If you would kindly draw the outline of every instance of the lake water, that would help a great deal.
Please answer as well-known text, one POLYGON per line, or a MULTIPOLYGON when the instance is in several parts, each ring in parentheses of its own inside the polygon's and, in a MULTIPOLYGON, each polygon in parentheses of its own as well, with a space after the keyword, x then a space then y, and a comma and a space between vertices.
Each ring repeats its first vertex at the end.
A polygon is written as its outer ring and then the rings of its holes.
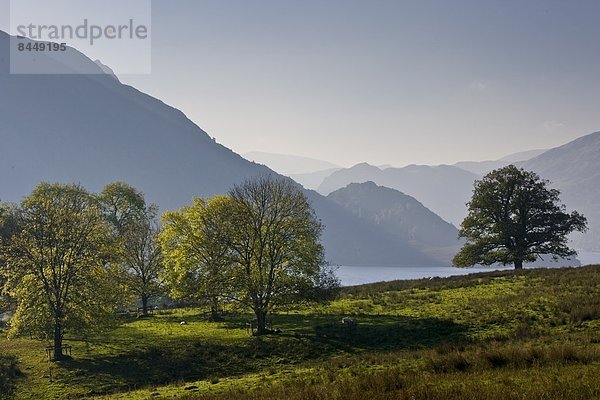
MULTIPOLYGON (((341 266, 337 269, 336 274, 341 281, 342 286, 349 286, 382 281, 401 280, 417 279, 433 277, 445 277, 459 275, 464 275, 472 273, 512 269, 512 266, 502 267, 475 267, 471 268, 439 267, 377 267, 367 266, 363 267, 357 266, 341 266)), ((583 265, 592 264, 600 264, 600 253, 580 252, 578 258, 583 265)))

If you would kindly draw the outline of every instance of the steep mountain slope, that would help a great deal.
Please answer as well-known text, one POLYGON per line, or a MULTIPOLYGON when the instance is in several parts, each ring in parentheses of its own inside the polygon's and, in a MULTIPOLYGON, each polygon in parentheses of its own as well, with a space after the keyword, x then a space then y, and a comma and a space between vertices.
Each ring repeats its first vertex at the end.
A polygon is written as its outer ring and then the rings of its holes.
POLYGON ((376 185, 371 181, 364 183, 354 183, 330 193, 327 197, 362 219, 375 224, 383 229, 390 235, 397 238, 401 242, 407 242, 412 246, 436 258, 443 263, 450 264, 452 256, 459 250, 461 243, 457 238, 458 230, 453 226, 425 207, 417 200, 396 190, 376 185))
MULTIPOLYGON (((4 149, 0 163, 0 194, 4 200, 16 201, 29 192, 40 180, 80 182, 95 191, 112 180, 124 180, 143 189, 151 200, 166 209, 180 206, 182 200, 187 201, 197 194, 210 195, 224 192, 230 185, 254 174, 269 171, 263 167, 253 165, 223 146, 217 144, 203 131, 179 111, 129 86, 121 84, 111 76, 106 74, 94 63, 88 60, 88 69, 98 68, 97 75, 8 75, 8 36, 0 33, 0 132, 4 149)), ((70 48, 64 59, 65 64, 72 63, 75 57, 80 65, 82 56, 70 48)))
POLYGON ((474 182, 480 176, 456 167, 444 165, 436 166, 411 165, 403 168, 388 168, 383 170, 368 164, 359 164, 353 167, 335 172, 323 181, 317 190, 324 195, 352 183, 360 183, 368 181, 372 181, 377 184, 398 190, 417 199, 425 206, 445 220, 458 226, 466 214, 466 204, 471 196, 474 182))
POLYGON ((519 164, 523 168, 537 172, 542 177, 551 181, 553 186, 561 191, 561 198, 568 208, 580 211, 588 218, 589 230, 586 234, 575 234, 574 238, 576 246, 582 249, 600 251, 600 132, 596 132, 577 139, 564 145, 550 150, 526 162, 519 164))
MULTIPOLYGON (((47 62, 66 72, 76 70, 96 73, 91 75, 9 75, 8 45, 10 36, 0 31, 0 200, 18 201, 28 194, 36 184, 43 180, 51 182, 78 182, 93 191, 98 191, 107 183, 118 180, 128 182, 143 191, 150 202, 157 203, 162 210, 175 209, 190 203, 193 197, 225 193, 232 185, 252 176, 273 173, 267 167, 250 162, 216 142, 178 110, 129 86, 124 85, 82 54, 72 49, 61 55, 61 59, 44 60, 45 54, 39 54, 39 62, 47 62)), ((307 192, 319 217, 326 226, 323 238, 329 260, 334 263, 352 265, 428 265, 431 260, 416 250, 398 243, 377 226, 370 225, 315 192, 307 192)))

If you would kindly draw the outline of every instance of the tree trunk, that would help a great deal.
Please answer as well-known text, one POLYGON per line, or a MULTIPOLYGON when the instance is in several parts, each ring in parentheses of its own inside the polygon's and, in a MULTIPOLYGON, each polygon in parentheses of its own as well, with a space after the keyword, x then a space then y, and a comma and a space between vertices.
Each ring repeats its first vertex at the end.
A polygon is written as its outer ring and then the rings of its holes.
POLYGON ((257 320, 257 335, 262 335, 268 333, 266 327, 266 312, 261 309, 257 309, 256 308, 255 313, 257 320))
POLYGON ((143 293, 141 296, 142 304, 142 310, 143 316, 147 316, 148 314, 148 301, 149 297, 147 294, 143 293))
POLYGON ((62 330, 62 321, 60 316, 56 316, 55 320, 54 333, 54 357, 52 361, 58 361, 63 359, 62 346, 63 333, 62 330))
POLYGON ((515 270, 522 270, 523 268, 523 261, 521 260, 515 260, 514 263, 515 270))
POLYGON ((210 321, 214 322, 221 321, 221 316, 219 315, 218 306, 218 297, 214 296, 211 300, 211 312, 210 321))

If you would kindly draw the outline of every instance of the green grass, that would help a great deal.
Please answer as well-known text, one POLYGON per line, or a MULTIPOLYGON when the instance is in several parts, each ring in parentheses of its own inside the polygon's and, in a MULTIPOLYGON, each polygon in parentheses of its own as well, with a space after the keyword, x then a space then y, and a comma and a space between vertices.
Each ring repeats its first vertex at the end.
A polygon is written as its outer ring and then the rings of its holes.
POLYGON ((47 343, 24 338, 14 340, 0 339, 0 353, 18 359, 0 358, 0 386, 4 364, 8 366, 7 387, 16 386, 15 399, 77 399, 90 397, 134 399, 166 398, 247 399, 288 398, 369 399, 548 398, 581 399, 600 397, 600 265, 573 269, 527 270, 519 273, 504 271, 441 279, 387 282, 342 289, 338 299, 325 306, 306 308, 272 316, 274 327, 282 329, 282 334, 256 338, 247 333, 243 326, 251 315, 230 315, 221 323, 207 323, 203 310, 178 310, 144 319, 124 321, 117 329, 91 337, 71 337, 66 341, 73 346, 73 359, 57 363, 48 363, 43 350, 47 343), (358 324, 353 329, 340 324, 342 316, 351 316, 358 324), (178 325, 184 319, 189 325, 178 325))
POLYGON ((10 398, 13 394, 15 389, 15 385, 18 377, 21 375, 21 371, 17 368, 17 360, 15 356, 10 356, 0 355, 0 399, 10 398))

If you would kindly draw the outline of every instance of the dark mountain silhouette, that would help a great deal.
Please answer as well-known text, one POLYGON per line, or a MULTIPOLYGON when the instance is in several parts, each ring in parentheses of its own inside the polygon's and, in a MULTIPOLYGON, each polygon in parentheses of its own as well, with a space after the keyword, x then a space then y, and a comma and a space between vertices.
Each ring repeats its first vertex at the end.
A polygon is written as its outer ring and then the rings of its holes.
MULTIPOLYGON (((27 195, 40 181, 78 183, 95 192, 111 181, 126 181, 144 192, 148 201, 158 204, 162 210, 176 209, 191 202, 193 197, 226 193, 232 185, 250 177, 272 173, 267 167, 250 162, 218 143, 177 109, 120 82, 105 68, 72 49, 51 58, 45 53, 39 55, 37 62, 47 64, 56 72, 84 71, 89 74, 17 75, 9 74, 9 36, 0 30, 0 200, 17 202, 27 195)), ((400 243, 379 227, 356 217, 333 202, 314 192, 306 191, 318 215, 326 226, 323 239, 328 259, 334 263, 350 265, 431 265, 432 261, 428 256, 400 243)))
POLYGON ((452 256, 459 250, 462 243, 457 239, 458 231, 456 227, 445 221, 414 198, 396 190, 381 186, 369 181, 365 183, 354 183, 330 193, 327 197, 362 219, 380 227, 391 236, 397 238, 399 242, 407 243, 446 264, 450 264, 452 256))
POLYGON ((444 165, 436 166, 412 165, 401 168, 389 168, 383 169, 364 163, 332 173, 319 187, 318 191, 323 194, 328 194, 351 183, 359 183, 372 181, 377 184, 398 190, 417 199, 425 206, 445 220, 458 226, 466 215, 466 204, 471 197, 474 181, 480 177, 475 174, 453 166, 444 165))
MULTIPOLYGON (((110 181, 123 180, 143 189, 151 200, 165 209, 179 207, 196 195, 211 195, 225 192, 231 185, 257 173, 268 172, 266 168, 251 164, 230 150, 216 143, 202 130, 178 110, 129 86, 121 84, 110 75, 104 73, 98 65, 88 59, 86 69, 97 69, 97 74, 15 75, 8 74, 8 36, 2 32, 0 36, 0 129, 3 150, 0 173, 2 199, 15 201, 27 194, 40 180, 53 181, 80 182, 91 190, 97 190, 110 181)), ((64 54, 63 65, 83 64, 82 54, 70 49, 64 54)))

